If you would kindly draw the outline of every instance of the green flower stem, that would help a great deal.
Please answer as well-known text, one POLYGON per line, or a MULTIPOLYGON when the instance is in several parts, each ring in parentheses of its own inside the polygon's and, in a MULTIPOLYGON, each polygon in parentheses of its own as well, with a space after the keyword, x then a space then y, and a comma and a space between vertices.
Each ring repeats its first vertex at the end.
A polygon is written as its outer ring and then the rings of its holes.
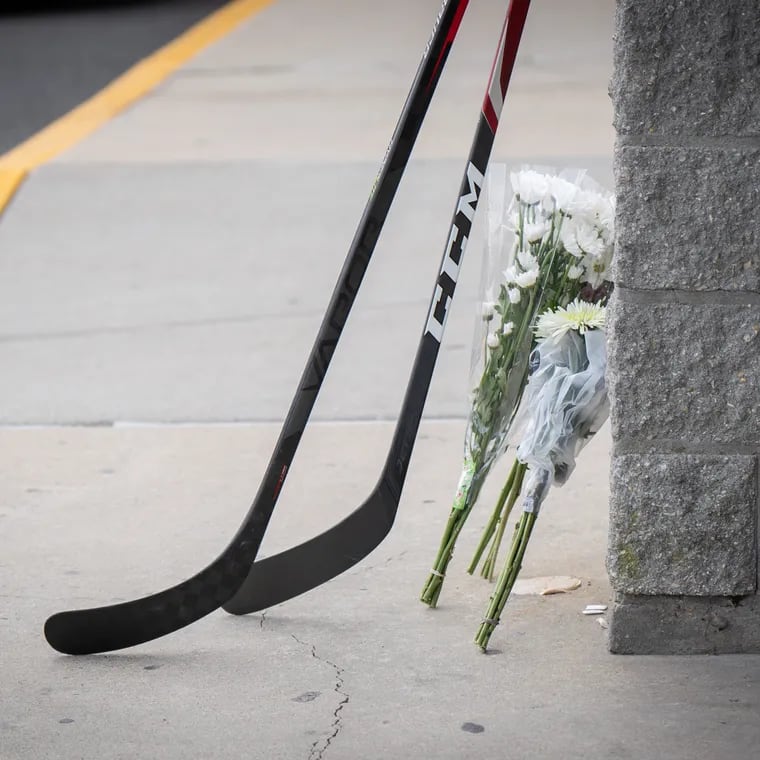
POLYGON ((464 508, 451 510, 432 569, 423 587, 419 600, 432 607, 436 607, 448 566, 453 556, 453 552, 456 541, 479 494, 483 481, 481 474, 482 464, 479 469, 477 460, 475 463, 476 473, 466 493, 464 501, 464 508))
POLYGON ((493 535, 500 520, 502 509, 509 495, 513 485, 519 463, 515 459, 506 482, 501 492, 489 521, 484 529, 481 539, 471 562, 467 570, 468 574, 472 575, 488 543, 493 535))
POLYGON ((482 567, 480 576, 492 583, 494 574, 498 552, 502 542, 507 523, 511 513, 511 509, 514 504, 514 499, 510 499, 499 522, 498 529, 482 567))
POLYGON ((494 540, 491 545, 490 549, 481 571, 481 576, 487 579, 490 583, 493 579, 497 560, 506 526, 508 521, 513 507, 519 497, 522 487, 524 477, 527 470, 527 465, 519 463, 517 476, 509 494, 497 533, 494 540))
POLYGON ((524 241, 524 233, 525 211, 525 207, 523 203, 519 203, 518 208, 519 219, 518 226, 517 235, 518 247, 522 248, 524 241))
MULTIPOLYGON (((560 307, 563 307, 567 305, 566 303, 561 303, 561 301, 566 300, 561 296, 566 296, 567 292, 574 289, 570 287, 569 271, 574 262, 572 261, 567 261, 561 281, 558 288, 557 293, 560 297, 553 300, 556 302, 551 302, 547 304, 547 311, 553 311, 560 307)), ((579 282, 574 282, 575 290, 580 290, 579 282)))
POLYGON ((506 604, 522 565, 523 558, 537 517, 535 513, 523 512, 518 523, 507 560, 498 580, 484 619, 479 628, 474 641, 483 651, 487 650, 487 645, 506 604))

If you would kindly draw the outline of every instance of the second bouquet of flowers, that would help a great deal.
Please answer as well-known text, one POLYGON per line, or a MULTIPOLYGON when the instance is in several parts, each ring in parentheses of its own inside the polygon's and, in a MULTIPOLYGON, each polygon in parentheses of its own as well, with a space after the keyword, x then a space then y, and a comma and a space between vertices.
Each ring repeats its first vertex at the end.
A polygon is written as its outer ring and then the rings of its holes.
MULTIPOLYGON (((528 167, 508 175, 504 165, 493 165, 487 179, 488 213, 486 257, 481 286, 484 297, 478 317, 471 375, 473 379, 462 472, 436 556, 421 594, 422 602, 436 607, 458 536, 474 506, 490 470, 507 449, 511 430, 528 381, 530 358, 537 342, 536 327, 540 315, 562 309, 574 302, 604 305, 612 289, 608 277, 612 255, 614 206, 613 197, 581 172, 557 172, 528 167)), ((522 491, 528 464, 516 459, 469 571, 473 571, 486 547, 491 544, 482 574, 493 578, 496 557, 508 514, 522 491)))

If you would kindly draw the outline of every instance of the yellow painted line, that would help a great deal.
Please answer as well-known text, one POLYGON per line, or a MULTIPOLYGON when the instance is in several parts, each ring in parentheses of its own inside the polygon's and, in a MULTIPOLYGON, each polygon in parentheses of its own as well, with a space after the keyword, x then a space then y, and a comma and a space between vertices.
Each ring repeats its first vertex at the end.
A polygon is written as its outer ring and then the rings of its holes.
POLYGON ((10 201, 21 184, 25 177, 27 172, 23 170, 6 169, 0 166, 0 214, 10 201))
POLYGON ((237 25, 259 11, 272 4, 275 0, 233 0, 192 27, 171 42, 135 65, 89 99, 0 157, 0 214, 5 208, 28 173, 70 148, 96 130, 128 106, 153 89, 187 61, 203 49, 227 34, 237 25))

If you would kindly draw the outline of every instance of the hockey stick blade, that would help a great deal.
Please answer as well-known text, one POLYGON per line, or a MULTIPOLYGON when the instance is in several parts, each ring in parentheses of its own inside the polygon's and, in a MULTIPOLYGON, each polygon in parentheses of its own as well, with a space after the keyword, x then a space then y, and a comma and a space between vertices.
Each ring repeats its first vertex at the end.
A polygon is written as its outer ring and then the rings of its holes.
POLYGON ((140 599, 110 606, 57 613, 47 620, 44 631, 48 644, 62 653, 78 655, 109 651, 141 644, 180 629, 214 611, 234 595, 252 566, 347 319, 439 80, 469 0, 444 0, 418 70, 332 295, 296 393, 258 492, 235 537, 218 558, 198 574, 174 587, 140 599))
POLYGON ((316 537, 281 553, 255 562, 240 589, 223 607, 230 613, 240 615, 262 610, 309 591, 352 567, 377 547, 389 532, 395 519, 403 485, 437 357, 449 309, 491 152, 503 104, 531 0, 511 0, 459 196, 425 328, 420 342, 388 458, 377 486, 367 501, 339 523, 316 537))

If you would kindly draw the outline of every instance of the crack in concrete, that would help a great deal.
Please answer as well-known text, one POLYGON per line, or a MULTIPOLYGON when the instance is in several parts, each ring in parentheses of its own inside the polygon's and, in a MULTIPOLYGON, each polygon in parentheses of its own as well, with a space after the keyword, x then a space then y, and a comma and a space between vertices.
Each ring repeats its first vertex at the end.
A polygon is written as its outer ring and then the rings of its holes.
POLYGON ((341 712, 350 700, 350 696, 347 692, 343 691, 344 683, 343 673, 344 669, 332 662, 317 655, 315 646, 301 640, 294 634, 290 635, 299 644, 310 649, 312 657, 334 668, 336 680, 334 689, 335 693, 342 697, 333 713, 333 721, 330 727, 332 732, 325 740, 316 740, 312 745, 309 752, 308 760, 322 760, 326 751, 340 732, 343 726, 341 712))
POLYGON ((261 615, 260 620, 260 628, 263 632, 264 628, 265 620, 267 612, 267 610, 264 610, 261 615))

